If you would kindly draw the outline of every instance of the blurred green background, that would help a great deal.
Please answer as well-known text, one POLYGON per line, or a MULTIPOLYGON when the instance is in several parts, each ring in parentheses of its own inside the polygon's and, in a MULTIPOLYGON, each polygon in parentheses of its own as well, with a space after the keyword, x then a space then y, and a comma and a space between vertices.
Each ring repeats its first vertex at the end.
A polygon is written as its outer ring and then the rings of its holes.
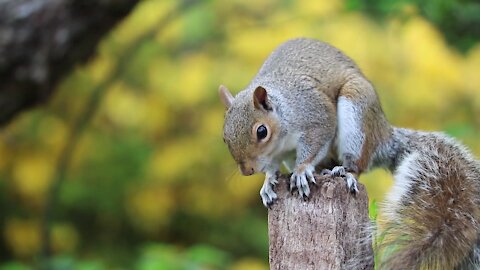
MULTIPOLYGON (((223 108, 217 97, 218 84, 224 84, 236 93, 247 85, 267 56, 277 45, 290 38, 302 36, 317 38, 338 47, 355 60, 376 87, 389 120, 397 126, 428 130, 442 130, 462 141, 478 156, 480 151, 480 4, 470 1, 451 0, 429 1, 346 0, 328 1, 218 0, 202 1, 144 0, 100 45, 96 57, 76 69, 60 86, 54 98, 46 105, 22 114, 0 132, 0 269, 31 269, 37 264, 42 244, 41 230, 46 205, 52 208, 50 244, 54 252, 51 268, 56 269, 254 269, 268 269, 267 213, 258 194, 264 176, 242 177, 222 140, 223 108)), ((376 170, 360 178, 367 186, 371 200, 381 201, 393 181, 387 172, 376 170)))

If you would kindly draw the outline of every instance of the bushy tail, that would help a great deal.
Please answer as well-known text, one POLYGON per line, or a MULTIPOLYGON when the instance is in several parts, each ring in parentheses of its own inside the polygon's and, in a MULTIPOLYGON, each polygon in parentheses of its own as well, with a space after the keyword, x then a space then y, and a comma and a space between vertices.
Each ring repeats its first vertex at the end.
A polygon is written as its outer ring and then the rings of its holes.
POLYGON ((476 269, 480 269, 480 242, 477 241, 477 243, 474 248, 467 257, 461 264, 456 267, 456 269, 470 270, 476 269))
POLYGON ((379 220, 380 233, 377 240, 377 269, 443 269, 479 269, 479 259, 478 238, 480 230, 480 205, 479 201, 480 193, 480 172, 476 163, 457 155, 449 155, 448 149, 425 153, 417 152, 409 154, 402 162, 395 173, 395 185, 383 208, 387 211, 383 221, 379 220))

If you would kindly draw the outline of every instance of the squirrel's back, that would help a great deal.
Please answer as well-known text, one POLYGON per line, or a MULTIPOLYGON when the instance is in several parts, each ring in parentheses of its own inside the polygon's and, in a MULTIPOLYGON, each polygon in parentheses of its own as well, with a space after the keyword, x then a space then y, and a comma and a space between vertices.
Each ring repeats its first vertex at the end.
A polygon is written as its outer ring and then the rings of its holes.
POLYGON ((352 60, 338 49, 328 44, 318 40, 306 38, 297 38, 286 41, 274 50, 269 56, 260 69, 248 88, 253 88, 259 85, 267 85, 271 88, 275 88, 284 89, 289 92, 294 91, 300 91, 316 87, 328 95, 333 100, 338 96, 338 92, 342 85, 352 76, 363 76, 360 70, 352 60))
POLYGON ((478 161, 461 145, 454 140, 440 133, 419 132, 402 129, 397 129, 393 132, 404 134, 395 137, 404 139, 396 144, 405 146, 403 152, 399 147, 398 166, 395 172, 395 184, 383 208, 387 210, 380 249, 380 269, 478 269, 480 265, 479 259, 478 238, 480 230, 480 166, 478 161))

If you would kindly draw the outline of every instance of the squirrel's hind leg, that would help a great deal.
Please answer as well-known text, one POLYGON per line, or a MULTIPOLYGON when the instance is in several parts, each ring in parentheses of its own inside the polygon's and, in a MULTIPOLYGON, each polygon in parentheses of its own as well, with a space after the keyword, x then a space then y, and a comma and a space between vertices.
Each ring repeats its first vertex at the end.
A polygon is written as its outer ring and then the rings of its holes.
POLYGON ((325 169, 321 171, 321 175, 329 175, 335 177, 341 177, 345 179, 347 187, 350 192, 354 194, 358 193, 358 190, 357 179, 355 175, 349 172, 347 172, 344 166, 334 166, 332 170, 328 169, 325 169))
POLYGON ((360 172, 356 161, 360 159, 362 149, 365 139, 365 135, 362 130, 362 109, 352 100, 341 95, 338 100, 337 109, 337 135, 335 143, 336 145, 338 158, 341 162, 341 166, 336 166, 331 169, 325 169, 320 173, 323 175, 329 175, 344 178, 348 189, 351 193, 358 193, 357 181, 357 177, 360 172))
POLYGON ((365 135, 362 129, 362 108, 353 101, 346 97, 340 96, 338 100, 337 109, 337 119, 338 123, 337 128, 337 136, 336 141, 338 157, 342 163, 342 165, 348 172, 359 173, 359 169, 357 166, 355 161, 360 159, 362 149, 365 139, 365 135))
MULTIPOLYGON (((345 171, 345 179, 350 191, 355 192, 356 188, 356 179, 362 172, 367 171, 372 161, 375 150, 378 145, 378 141, 387 138, 391 129, 383 114, 375 91, 372 85, 363 77, 354 76, 342 86, 337 101, 337 130, 335 143, 337 156, 341 163, 345 171)), ((334 175, 342 175, 342 170, 338 167, 334 175)))

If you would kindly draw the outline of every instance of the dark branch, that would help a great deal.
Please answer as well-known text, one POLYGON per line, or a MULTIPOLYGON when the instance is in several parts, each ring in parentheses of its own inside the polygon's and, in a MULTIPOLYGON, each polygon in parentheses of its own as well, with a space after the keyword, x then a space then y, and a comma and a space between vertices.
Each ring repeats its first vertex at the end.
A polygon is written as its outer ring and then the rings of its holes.
POLYGON ((0 4, 0 126, 4 125, 18 113, 40 103, 47 101, 55 89, 58 82, 69 73, 76 64, 86 61, 94 52, 97 44, 106 33, 135 6, 138 0, 105 0, 101 1, 85 0, 2 0, 0 4))

